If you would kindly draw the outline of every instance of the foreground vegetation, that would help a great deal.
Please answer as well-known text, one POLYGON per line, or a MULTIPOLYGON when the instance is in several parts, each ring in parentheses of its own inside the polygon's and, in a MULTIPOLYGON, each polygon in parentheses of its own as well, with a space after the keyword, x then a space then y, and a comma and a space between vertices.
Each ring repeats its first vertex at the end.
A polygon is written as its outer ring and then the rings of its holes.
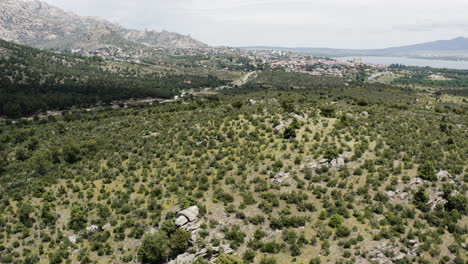
POLYGON ((183 253, 200 253, 195 263, 207 263, 208 259, 220 263, 386 263, 466 263, 467 255, 468 202, 466 194, 468 145, 466 128, 468 124, 466 103, 421 102, 415 99, 429 95, 381 84, 362 85, 349 81, 282 72, 265 72, 246 85, 217 95, 192 96, 176 103, 92 112, 76 111, 45 119, 4 121, 0 133, 0 263, 126 263, 138 260, 145 263, 163 263, 183 253), (176 212, 192 206, 198 207, 198 229, 186 230, 175 225, 176 212))

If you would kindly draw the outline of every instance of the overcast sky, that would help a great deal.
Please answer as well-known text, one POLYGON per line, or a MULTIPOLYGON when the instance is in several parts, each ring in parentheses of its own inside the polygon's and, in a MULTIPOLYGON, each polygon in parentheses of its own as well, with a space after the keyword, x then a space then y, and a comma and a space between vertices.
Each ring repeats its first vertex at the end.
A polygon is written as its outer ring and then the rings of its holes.
POLYGON ((81 15, 102 17, 128 28, 166 30, 189 35, 210 45, 243 46, 263 45, 297 47, 365 48, 381 48, 463 36, 468 36, 468 0, 290 0, 45 0, 46 2, 81 15))

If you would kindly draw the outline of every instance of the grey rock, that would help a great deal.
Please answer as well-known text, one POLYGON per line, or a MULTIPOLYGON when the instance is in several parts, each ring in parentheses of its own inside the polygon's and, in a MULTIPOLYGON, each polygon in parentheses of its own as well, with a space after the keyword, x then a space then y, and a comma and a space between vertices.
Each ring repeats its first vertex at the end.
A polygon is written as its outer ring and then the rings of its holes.
POLYGON ((193 206, 178 212, 177 215, 178 216, 185 216, 188 220, 188 221, 192 222, 196 220, 198 216, 199 212, 199 208, 197 206, 193 206))
POLYGON ((453 177, 448 171, 444 170, 440 171, 436 174, 437 178, 439 181, 444 180, 453 179, 453 177))
POLYGON ((425 181, 422 179, 418 177, 411 179, 410 182, 409 181, 408 186, 417 187, 423 185, 424 185, 425 181))
POLYGON ((188 223, 190 221, 184 216, 179 216, 175 221, 176 226, 180 227, 188 223))
POLYGON ((79 236, 77 235, 71 235, 73 236, 69 236, 68 239, 71 243, 76 244, 77 240, 79 236))
POLYGON ((284 129, 285 129, 286 125, 287 124, 282 123, 274 128, 276 129, 274 130, 280 131, 284 129))
POLYGON ((190 264, 195 261, 195 260, 197 256, 196 254, 183 253, 185 254, 178 255, 176 259, 169 261, 168 264, 190 264))
POLYGON ((109 223, 105 224, 102 228, 102 230, 106 231, 107 230, 111 228, 113 226, 109 223))
POLYGON ((88 232, 94 232, 98 230, 100 228, 96 225, 91 225, 87 227, 86 230, 88 232))
POLYGON ((291 117, 296 118, 296 119, 301 120, 306 119, 304 117, 299 115, 295 113, 291 113, 291 117))
POLYGON ((281 172, 277 174, 276 174, 272 180, 270 181, 274 184, 280 184, 290 179, 291 179, 291 175, 289 173, 281 172))

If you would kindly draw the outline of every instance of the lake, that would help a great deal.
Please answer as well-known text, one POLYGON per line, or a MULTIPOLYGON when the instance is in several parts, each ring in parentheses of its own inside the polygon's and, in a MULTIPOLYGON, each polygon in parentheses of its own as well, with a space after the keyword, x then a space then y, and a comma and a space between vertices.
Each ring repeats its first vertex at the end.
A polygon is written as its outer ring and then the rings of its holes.
POLYGON ((398 64, 402 64, 408 66, 417 66, 424 67, 428 66, 434 68, 440 68, 459 69, 468 70, 468 61, 459 61, 445 60, 421 59, 402 57, 394 57, 372 56, 365 56, 361 57, 341 57, 337 59, 346 60, 352 60, 356 58, 360 58, 363 62, 371 64, 380 64, 385 65, 398 64))

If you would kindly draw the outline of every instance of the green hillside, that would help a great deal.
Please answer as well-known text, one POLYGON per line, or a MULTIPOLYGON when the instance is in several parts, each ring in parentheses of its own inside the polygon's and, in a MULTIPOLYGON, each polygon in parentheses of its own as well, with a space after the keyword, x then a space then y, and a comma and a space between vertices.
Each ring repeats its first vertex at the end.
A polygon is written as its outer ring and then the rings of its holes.
POLYGON ((75 111, 62 117, 16 122, 4 121, 0 128, 0 263, 165 263, 179 255, 194 263, 312 263, 466 263, 467 255, 467 130, 467 103, 462 101, 437 101, 433 94, 377 84, 345 85, 338 79, 283 72, 265 72, 246 85, 222 94, 197 95, 175 103, 91 112, 75 111), (190 219, 180 213, 182 208, 190 211, 190 219))
POLYGON ((177 94, 180 89, 207 87, 215 87, 226 83, 224 81, 206 74, 172 74, 167 71, 163 72, 149 65, 142 65, 104 61, 100 59, 58 54, 18 45, 0 40, 0 115, 15 117, 34 114, 40 111, 51 110, 63 110, 72 106, 85 107, 100 103, 108 103, 114 100, 124 100, 132 98, 143 98, 147 97, 170 98, 177 94))

